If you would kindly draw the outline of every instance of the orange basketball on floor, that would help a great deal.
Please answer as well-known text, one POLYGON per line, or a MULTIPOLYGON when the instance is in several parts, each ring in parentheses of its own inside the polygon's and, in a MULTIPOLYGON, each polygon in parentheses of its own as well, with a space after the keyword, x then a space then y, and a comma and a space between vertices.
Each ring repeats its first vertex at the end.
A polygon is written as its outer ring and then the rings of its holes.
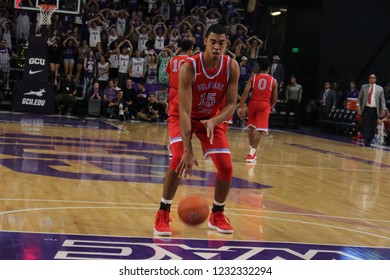
POLYGON ((184 198, 179 202, 178 209, 178 214, 180 218, 185 224, 192 225, 197 225, 203 223, 208 217, 209 213, 209 209, 208 202, 202 197, 198 195, 189 195, 184 198))

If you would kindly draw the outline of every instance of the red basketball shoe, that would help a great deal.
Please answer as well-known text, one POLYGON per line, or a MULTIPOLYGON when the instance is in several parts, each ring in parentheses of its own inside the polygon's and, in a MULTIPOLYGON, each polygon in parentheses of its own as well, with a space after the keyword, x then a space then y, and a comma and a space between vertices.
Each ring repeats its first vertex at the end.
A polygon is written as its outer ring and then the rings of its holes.
POLYGON ((169 211, 160 209, 157 213, 156 215, 154 229, 154 233, 155 235, 166 236, 170 236, 172 233, 170 228, 169 225, 170 220, 169 215, 169 211))
POLYGON ((209 228, 213 229, 221 233, 226 233, 228 234, 233 233, 233 229, 228 218, 224 215, 224 211, 218 211, 214 213, 212 212, 211 211, 208 224, 209 228))
POLYGON ((256 153, 252 156, 249 154, 247 155, 246 162, 252 163, 256 161, 257 157, 256 153))

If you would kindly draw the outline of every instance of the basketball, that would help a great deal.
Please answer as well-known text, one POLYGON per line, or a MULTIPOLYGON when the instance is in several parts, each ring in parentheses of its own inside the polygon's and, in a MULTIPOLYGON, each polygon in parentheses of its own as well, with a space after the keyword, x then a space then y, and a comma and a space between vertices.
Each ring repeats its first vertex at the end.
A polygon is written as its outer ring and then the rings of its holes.
POLYGON ((203 223, 208 217, 209 213, 209 209, 208 202, 202 197, 198 195, 189 195, 184 198, 179 202, 178 209, 178 214, 180 218, 185 224, 190 225, 197 225, 203 223))

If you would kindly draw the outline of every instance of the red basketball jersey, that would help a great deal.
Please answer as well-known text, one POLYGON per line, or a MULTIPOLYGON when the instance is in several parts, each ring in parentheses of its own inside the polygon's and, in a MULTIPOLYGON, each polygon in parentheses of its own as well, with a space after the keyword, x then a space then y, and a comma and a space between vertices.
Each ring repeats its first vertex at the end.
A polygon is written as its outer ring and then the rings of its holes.
POLYGON ((178 101, 177 97, 178 93, 178 86, 179 80, 178 80, 180 68, 189 56, 187 55, 179 55, 172 57, 167 65, 166 70, 166 71, 169 75, 169 85, 170 85, 168 97, 169 105, 169 110, 168 115, 173 115, 176 110, 178 113, 178 109, 175 109, 175 107, 178 107, 178 101))
POLYGON ((271 97, 272 93, 275 83, 275 79, 271 76, 267 74, 259 73, 261 74, 254 74, 252 84, 252 95, 251 100, 264 101, 270 102, 271 97))
POLYGON ((180 68, 189 56, 187 55, 178 55, 173 57, 172 57, 167 65, 166 69, 166 73, 170 74, 169 75, 169 82, 170 88, 176 89, 177 91, 179 82, 178 80, 179 72, 180 68))
POLYGON ((194 70, 195 75, 192 87, 192 112, 191 117, 195 119, 208 119, 217 114, 220 109, 224 106, 226 91, 230 75, 230 71, 231 57, 224 55, 222 55, 218 66, 213 69, 206 68, 204 61, 203 53, 198 54, 198 55, 188 58, 186 63, 190 63, 194 70))

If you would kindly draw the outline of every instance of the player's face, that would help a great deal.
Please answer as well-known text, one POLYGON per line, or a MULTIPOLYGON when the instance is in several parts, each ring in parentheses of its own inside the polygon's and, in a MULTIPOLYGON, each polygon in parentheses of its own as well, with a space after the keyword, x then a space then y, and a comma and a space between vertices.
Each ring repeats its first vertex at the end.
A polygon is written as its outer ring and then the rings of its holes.
POLYGON ((210 33, 208 37, 204 39, 205 47, 205 53, 211 56, 213 60, 219 60, 221 55, 225 53, 225 51, 227 44, 227 39, 225 34, 220 34, 210 33))

